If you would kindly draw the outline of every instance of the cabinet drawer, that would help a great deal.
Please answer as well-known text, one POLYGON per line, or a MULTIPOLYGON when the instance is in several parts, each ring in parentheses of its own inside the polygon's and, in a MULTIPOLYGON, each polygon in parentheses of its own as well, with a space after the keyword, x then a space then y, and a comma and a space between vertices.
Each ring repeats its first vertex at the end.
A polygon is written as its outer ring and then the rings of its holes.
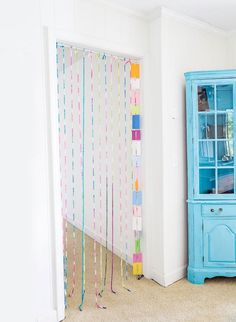
POLYGON ((205 216, 235 216, 236 218, 236 205, 228 205, 214 204, 210 204, 208 205, 202 205, 202 215, 205 216))

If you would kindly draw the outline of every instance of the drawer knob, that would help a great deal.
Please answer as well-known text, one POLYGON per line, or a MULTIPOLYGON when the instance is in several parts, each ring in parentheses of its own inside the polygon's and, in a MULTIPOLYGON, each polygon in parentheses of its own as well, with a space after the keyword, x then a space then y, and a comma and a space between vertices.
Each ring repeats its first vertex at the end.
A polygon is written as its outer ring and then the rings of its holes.
POLYGON ((219 208, 219 211, 222 212, 223 210, 223 208, 219 208))
POLYGON ((209 210, 212 212, 214 212, 214 209, 212 208, 209 210))

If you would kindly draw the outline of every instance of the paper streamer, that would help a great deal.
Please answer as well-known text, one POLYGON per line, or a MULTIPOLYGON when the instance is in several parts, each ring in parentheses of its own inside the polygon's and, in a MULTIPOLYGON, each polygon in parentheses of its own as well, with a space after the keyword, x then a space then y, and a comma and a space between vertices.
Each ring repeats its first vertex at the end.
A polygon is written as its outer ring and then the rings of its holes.
MULTIPOLYGON (((57 93, 58 115, 58 128, 59 148, 60 168, 60 172, 62 175, 62 143, 63 145, 63 165, 64 163, 64 142, 63 138, 64 134, 64 121, 62 125, 61 119, 60 90, 59 67, 59 54, 61 54, 62 58, 62 62, 63 74, 64 76, 64 72, 65 68, 64 69, 65 61, 65 55, 64 48, 60 47, 57 43, 56 47, 57 47, 56 55, 57 63, 57 93), (63 127, 63 132, 61 128, 61 127, 63 127)), ((67 261, 67 242, 66 244, 67 236, 66 238, 67 231, 65 219, 64 200, 65 196, 66 198, 65 192, 63 196, 64 188, 64 182, 61 174, 60 182, 61 198, 61 211, 63 222, 63 252, 64 274, 64 304, 66 308, 67 306, 67 290, 68 286, 67 279, 68 270, 67 261)), ((63 105, 62 103, 63 113, 64 111, 65 98, 64 87, 64 77, 63 75, 62 85, 63 105)))
MULTIPOLYGON (((124 211, 125 223, 125 272, 125 279, 127 282, 128 278, 128 146, 127 148, 128 142, 128 135, 129 135, 127 130, 128 124, 127 99, 127 66, 131 66, 127 62, 125 58, 124 60, 124 67, 123 71, 124 75, 124 84, 123 82, 124 90, 124 128, 125 148, 124 146, 125 152, 125 207, 124 211)), ((122 284, 123 288, 130 292, 131 291, 130 289, 126 287, 124 280, 123 267, 123 260, 121 255, 121 264, 122 284)))
POLYGON ((68 306, 68 296, 74 296, 77 282, 76 277, 76 212, 78 211, 81 221, 81 301, 78 308, 82 311, 85 299, 85 274, 86 270, 85 251, 85 157, 86 150, 85 145, 85 108, 90 107, 91 137, 92 187, 91 199, 94 235, 99 226, 100 256, 100 276, 101 286, 98 287, 97 254, 97 243, 94 239, 93 255, 94 259, 94 283, 96 307, 103 308, 99 304, 98 295, 102 295, 106 285, 108 265, 108 235, 111 230, 111 267, 110 290, 115 293, 113 287, 114 277, 114 244, 116 229, 116 213, 119 217, 120 227, 120 242, 122 251, 120 264, 122 285, 126 290, 125 282, 128 278, 128 228, 130 180, 128 170, 132 162, 132 193, 133 213, 132 224, 135 236, 135 251, 133 255, 133 274, 142 275, 142 255, 141 246, 142 224, 142 193, 141 170, 141 140, 140 91, 140 66, 115 56, 103 55, 86 50, 83 51, 82 62, 82 73, 80 75, 81 61, 78 55, 80 50, 73 47, 57 44, 57 65, 58 125, 60 153, 61 187, 63 225, 63 236, 65 307, 68 306), (73 225, 72 246, 72 283, 70 292, 68 294, 68 202, 72 203, 69 208, 72 216, 73 225), (103 216, 105 216, 106 251, 103 255, 103 216), (117 182, 114 175, 116 150, 118 154, 118 175, 117 182), (118 142, 117 147, 113 131, 118 128, 118 142), (77 189, 79 190, 81 185, 81 200, 77 201, 77 189), (79 143, 79 161, 77 161, 75 152, 79 143), (118 112, 118 123, 114 124, 115 116, 114 112, 118 112), (130 72, 130 88, 128 88, 127 73, 130 72), (81 170, 81 184, 77 177, 78 170, 81 170), (103 207, 103 191, 105 191, 105 213, 103 207), (103 130, 102 120, 105 120, 105 134, 103 130), (104 63, 104 69, 101 74, 101 62, 104 63), (90 92, 86 103, 86 91, 90 92), (116 195, 116 185, 119 181, 119 187, 116 195), (103 187, 103 173, 105 169, 104 175, 105 187, 103 187), (130 104, 127 104, 128 94, 130 98, 130 104), (113 74, 117 69, 117 79, 113 74), (130 125, 132 128, 131 137, 129 129, 130 125), (99 130, 96 137, 95 128, 99 130), (104 159, 102 154, 104 143, 104 159), (82 210, 76 209, 81 205, 82 210), (90 73, 86 71, 90 66, 90 73), (118 84, 116 93, 114 88, 118 84), (129 159, 129 152, 133 154, 129 159), (109 227, 109 220, 111 220, 111 227, 109 227), (99 142, 97 148, 95 141, 99 142), (95 64, 97 64, 97 68, 95 72, 95 64), (90 80, 86 77, 90 74, 90 80), (104 106, 104 112, 100 107, 104 106), (78 120, 77 115, 76 106, 78 110, 78 120), (111 195, 111 203, 108 202, 111 195), (99 191, 97 196, 95 190, 99 191), (101 92, 104 86, 104 93, 101 92), (128 111, 127 105, 131 108, 128 111), (103 143, 103 134, 105 138, 103 143))
POLYGON ((65 307, 69 306, 68 305, 67 299, 68 283, 68 226, 67 219, 68 213, 67 200, 68 196, 67 195, 67 141, 66 143, 67 138, 67 134, 66 115, 67 117, 66 108, 67 104, 66 97, 66 71, 65 64, 66 66, 65 57, 65 47, 62 48, 63 56, 63 60, 62 64, 63 70, 63 140, 64 156, 63 154, 64 162, 64 214, 63 218, 64 222, 64 279, 65 301, 65 307))
MULTIPOLYGON (((116 294, 116 293, 113 288, 113 284, 114 266, 114 190, 114 140, 114 126, 113 105, 113 57, 111 57, 110 62, 110 101, 111 121, 111 173, 112 179, 111 177, 112 193, 112 208, 111 229, 112 236, 111 262, 111 272, 110 289, 112 293, 116 294)), ((119 97, 118 100, 119 102, 119 97)))
MULTIPOLYGON (((95 174, 95 141, 94 126, 95 122, 94 103, 94 75, 93 56, 91 52, 90 55, 90 81, 91 103, 91 123, 92 151, 92 193, 93 215, 93 221, 94 237, 96 234, 96 199, 95 174)), ((106 308, 99 305, 98 301, 98 294, 97 273, 97 243, 95 237, 94 240, 94 277, 95 299, 95 303, 97 308, 106 308)))
POLYGON ((107 66, 106 55, 104 54, 102 58, 104 61, 104 94, 105 124, 105 174, 106 186, 105 190, 106 192, 106 217, 105 222, 106 220, 106 235, 105 250, 106 248, 105 257, 105 265, 103 283, 102 288, 99 294, 100 294, 101 297, 105 289, 106 284, 107 272, 107 266, 108 246, 108 98, 107 77, 107 66))
POLYGON ((72 232, 73 238, 73 258, 72 279, 72 289, 69 295, 71 298, 73 295, 75 290, 75 286, 76 280, 75 281, 76 267, 76 240, 75 219, 75 172, 74 174, 75 168, 75 158, 74 153, 75 155, 74 149, 75 151, 74 144, 75 146, 74 137, 74 97, 73 76, 73 49, 71 46, 70 51, 70 85, 71 107, 71 159, 72 189, 72 210, 73 230, 73 234, 72 232))
POLYGON ((82 235, 81 239, 82 245, 82 256, 81 277, 81 302, 79 306, 79 310, 82 311, 83 309, 84 302, 85 288, 85 175, 84 166, 85 146, 85 51, 83 54, 83 83, 82 104, 82 235))
POLYGON ((141 208, 142 202, 141 179, 140 171, 141 161, 141 131, 140 127, 141 123, 140 116, 140 68, 139 64, 131 63, 130 79, 131 97, 130 101, 132 117, 132 142, 133 164, 133 198, 133 229, 135 233, 135 252, 133 255, 133 274, 136 275, 142 276, 142 254, 140 250, 140 236, 142 229, 142 223, 141 208))
POLYGON ((101 114, 102 116, 101 105, 101 58, 99 53, 98 55, 96 55, 97 59, 97 63, 98 71, 97 69, 98 75, 98 87, 97 85, 98 91, 98 102, 99 122, 99 148, 99 178, 99 225, 100 245, 100 286, 102 290, 103 284, 103 256, 102 235, 102 217, 103 213, 102 208, 102 121, 101 114))

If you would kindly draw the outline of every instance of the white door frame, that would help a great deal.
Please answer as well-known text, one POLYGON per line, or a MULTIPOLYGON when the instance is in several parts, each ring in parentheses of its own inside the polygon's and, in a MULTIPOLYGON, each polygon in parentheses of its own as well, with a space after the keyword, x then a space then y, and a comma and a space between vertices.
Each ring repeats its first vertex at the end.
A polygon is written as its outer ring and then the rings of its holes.
MULTIPOLYGON (((49 179, 51 196, 50 197, 50 204, 52 213, 50 235, 51 233, 52 251, 51 259, 52 267, 53 295, 54 307, 57 312, 57 318, 59 322, 65 318, 64 299, 63 255, 63 234, 62 227, 61 204, 60 177, 60 169, 59 148, 57 115, 58 117, 57 96, 57 89, 56 42, 60 42, 76 46, 93 50, 97 50, 124 56, 140 60, 142 66, 147 63, 147 54, 144 52, 136 51, 131 48, 126 48, 125 53, 123 50, 124 46, 116 43, 113 44, 104 40, 100 40, 96 38, 80 36, 50 28, 46 28, 45 33, 45 40, 46 48, 45 52, 47 65, 46 69, 49 75, 49 101, 48 122, 49 168, 49 179)), ((147 236, 146 230, 147 224, 144 216, 143 221, 144 238, 142 240, 142 248, 144 252, 143 267, 144 265, 144 273, 148 278, 148 267, 147 242, 145 236, 147 236)), ((142 99, 142 109, 144 109, 144 100, 142 99)), ((142 97, 144 90, 142 85, 142 97)))

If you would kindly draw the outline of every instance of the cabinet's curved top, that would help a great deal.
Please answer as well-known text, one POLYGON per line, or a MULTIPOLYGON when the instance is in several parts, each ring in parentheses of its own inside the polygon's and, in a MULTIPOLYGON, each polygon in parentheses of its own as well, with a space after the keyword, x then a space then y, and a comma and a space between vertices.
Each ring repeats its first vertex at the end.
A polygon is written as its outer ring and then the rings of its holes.
POLYGON ((199 80, 204 79, 221 78, 219 79, 225 78, 229 79, 232 78, 236 78, 236 69, 231 69, 233 70, 220 70, 202 71, 196 71, 188 72, 184 73, 186 81, 187 80, 199 80))

